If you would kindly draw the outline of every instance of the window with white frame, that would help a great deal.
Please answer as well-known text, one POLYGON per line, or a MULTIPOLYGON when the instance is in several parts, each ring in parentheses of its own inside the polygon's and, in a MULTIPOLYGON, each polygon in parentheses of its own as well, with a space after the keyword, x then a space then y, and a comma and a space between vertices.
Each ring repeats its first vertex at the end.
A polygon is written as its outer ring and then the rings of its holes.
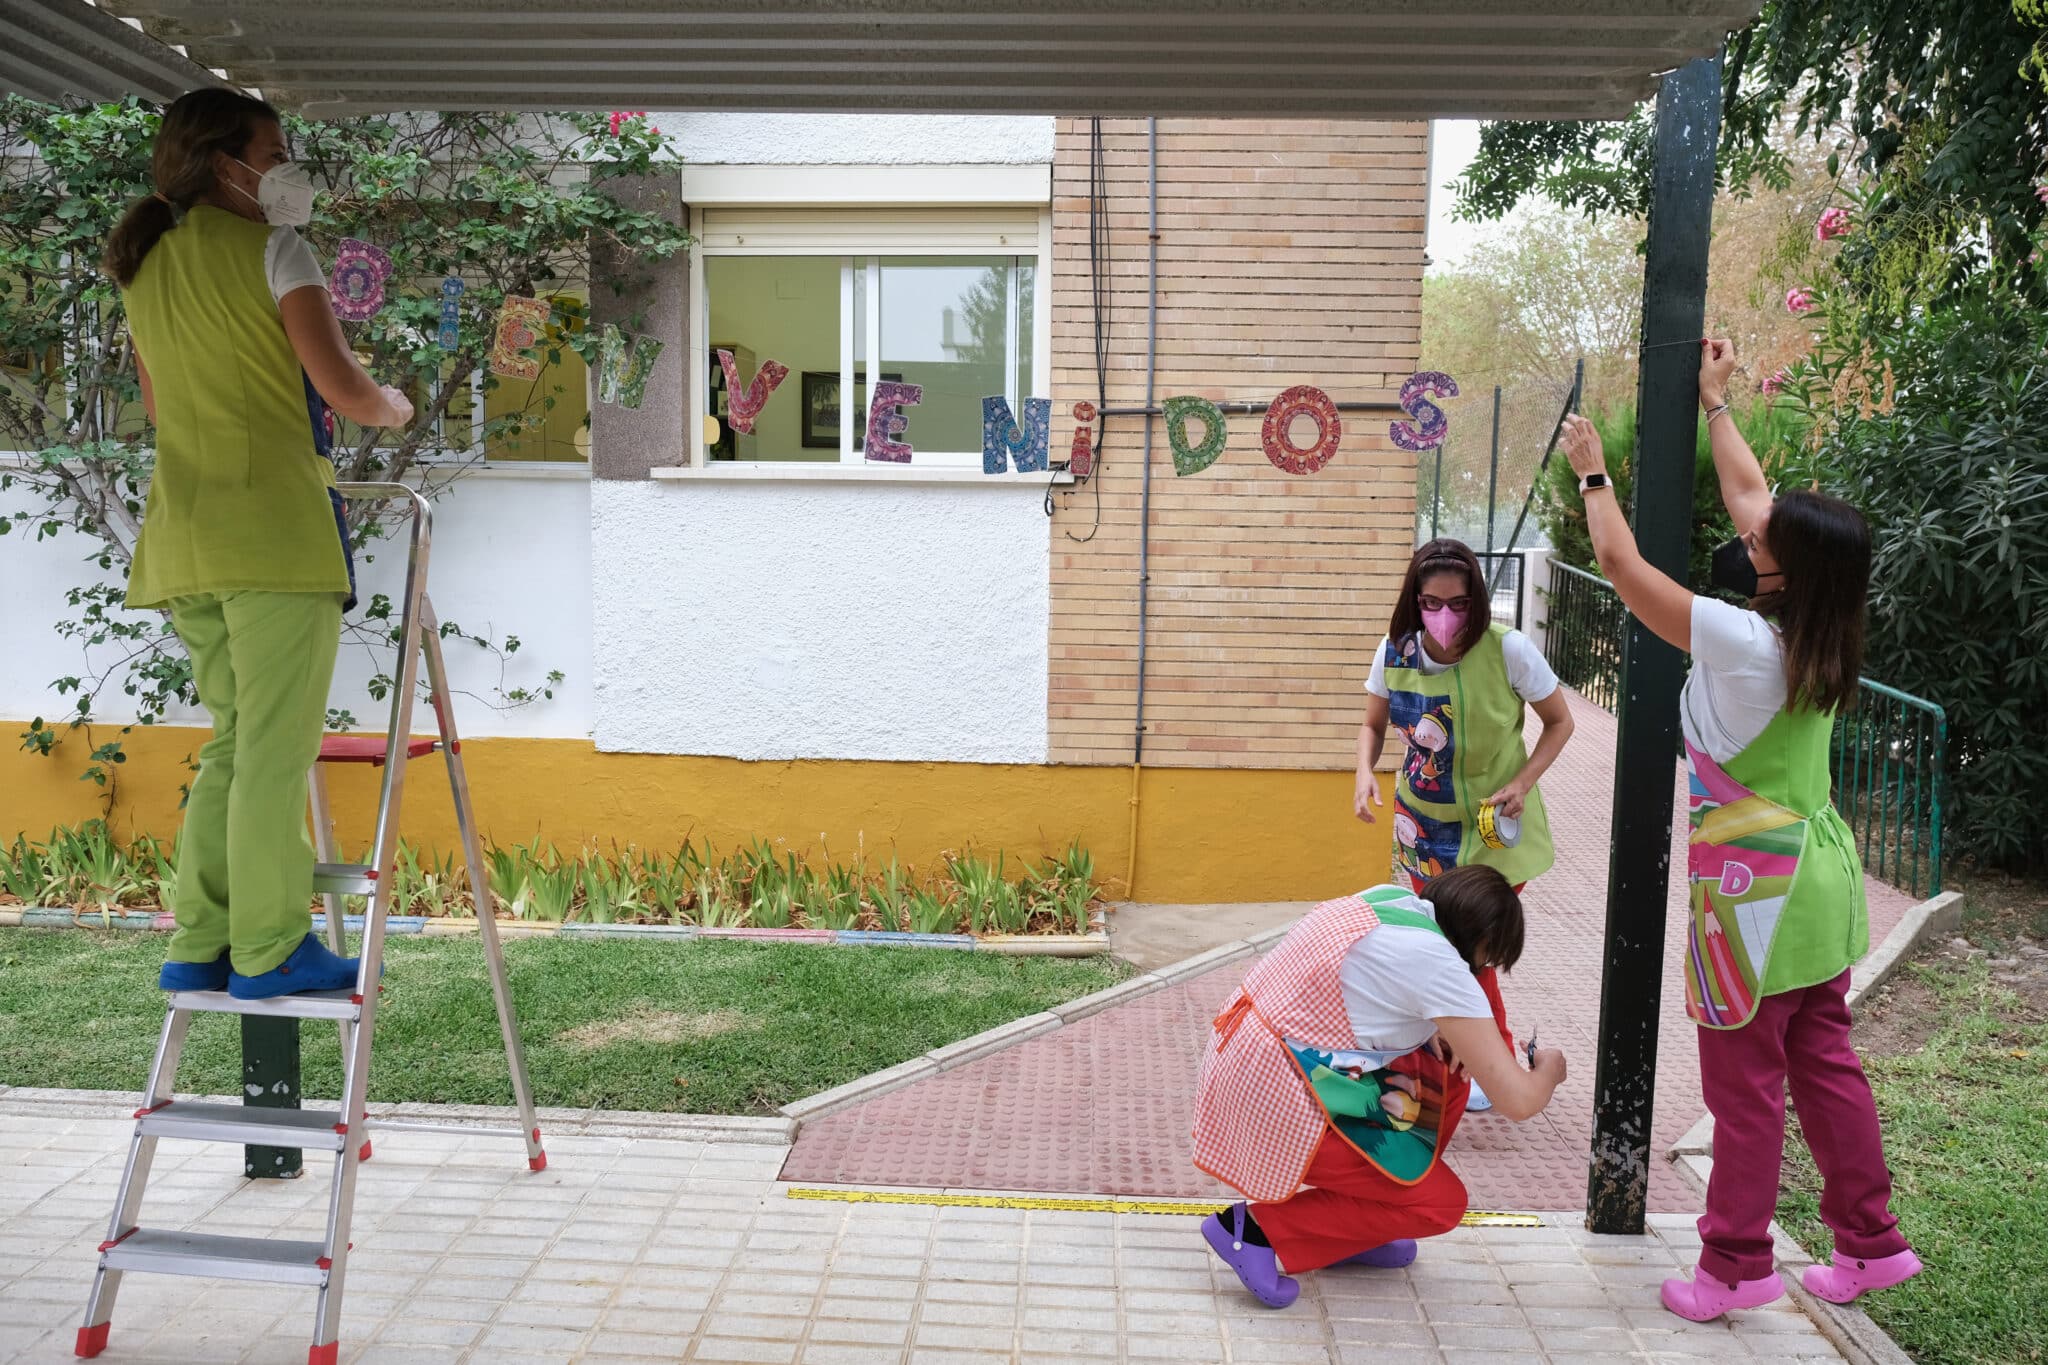
POLYGON ((699 409, 718 421, 697 435, 700 462, 863 462, 871 383, 876 378, 920 386, 921 400, 904 411, 914 464, 980 463, 983 399, 1002 394, 1017 412, 1043 376, 1041 212, 1036 209, 868 214, 858 210, 707 213, 697 264, 699 409), (749 385, 763 362, 776 361, 789 371, 746 433, 734 429, 728 378, 716 352, 732 352, 739 386, 749 385))

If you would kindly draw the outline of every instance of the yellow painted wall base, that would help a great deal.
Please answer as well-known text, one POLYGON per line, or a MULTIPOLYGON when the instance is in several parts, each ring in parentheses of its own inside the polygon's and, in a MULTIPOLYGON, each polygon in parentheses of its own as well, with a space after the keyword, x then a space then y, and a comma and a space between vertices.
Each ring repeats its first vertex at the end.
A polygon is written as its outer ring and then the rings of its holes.
MULTIPOLYGON (((722 758, 600 753, 587 740, 483 739, 465 741, 463 750, 483 832, 495 843, 521 842, 537 835, 565 849, 586 843, 663 847, 689 836, 727 850, 758 837, 849 860, 862 843, 870 857, 896 854, 917 866, 962 848, 1039 858, 1078 838, 1104 881, 1121 881, 1130 851, 1129 767, 818 761, 747 762, 722 758)), ((1349 772, 1159 768, 1142 773, 1135 899, 1169 903, 1325 899, 1388 879, 1389 821, 1364 826, 1352 816, 1349 772)), ((79 780, 89 746, 76 740, 48 759, 20 751, 0 755, 0 838, 31 837, 105 813, 101 788, 79 780)), ((180 790, 205 730, 154 726, 128 734, 111 814, 120 831, 169 837, 177 829, 180 790)), ((436 757, 409 765, 403 832, 417 844, 454 849, 452 806, 442 764, 436 757)), ((343 848, 360 847, 372 835, 378 770, 348 765, 331 771, 343 848)))

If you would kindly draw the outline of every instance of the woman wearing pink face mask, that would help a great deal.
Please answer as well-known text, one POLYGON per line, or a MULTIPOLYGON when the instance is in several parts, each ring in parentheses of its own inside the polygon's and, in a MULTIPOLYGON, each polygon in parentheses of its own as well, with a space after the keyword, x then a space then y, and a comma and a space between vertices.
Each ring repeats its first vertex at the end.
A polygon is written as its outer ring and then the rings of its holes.
MULTIPOLYGON (((1367 708, 1358 743, 1354 809, 1359 819, 1373 824, 1383 800, 1375 771, 1390 720, 1407 743, 1407 756, 1395 782, 1394 882, 1425 896, 1432 879, 1456 866, 1477 863, 1497 869, 1516 890, 1552 865, 1554 857, 1545 807, 1536 784, 1569 740, 1574 725, 1554 672, 1525 634, 1492 622, 1488 590, 1478 559, 1463 542, 1439 538, 1415 551, 1367 681, 1367 708), (1532 754, 1523 741, 1525 706, 1534 708, 1544 727, 1532 754)), ((1490 968, 1480 978, 1498 1013, 1504 1013, 1490 968)), ((1475 1094, 1473 1107, 1485 1108, 1483 1095, 1475 1094)))

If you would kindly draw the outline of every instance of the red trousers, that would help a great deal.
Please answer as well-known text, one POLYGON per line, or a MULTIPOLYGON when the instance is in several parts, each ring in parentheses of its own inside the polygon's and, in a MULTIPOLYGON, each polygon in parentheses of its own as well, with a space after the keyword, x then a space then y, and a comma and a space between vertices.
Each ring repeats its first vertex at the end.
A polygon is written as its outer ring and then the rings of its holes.
POLYGON ((1874 1260, 1908 1249, 1889 1207, 1891 1189, 1872 1092, 1850 1040, 1851 1018, 1845 998, 1851 974, 1846 971, 1830 982, 1765 997, 1748 1025, 1732 1030, 1698 1029, 1704 1099, 1714 1117, 1713 1168, 1699 1229, 1702 1238, 1701 1271, 1724 1282, 1757 1279, 1773 1273, 1769 1223, 1775 1215, 1784 1138, 1785 1096, 1788 1083, 1804 1137, 1824 1181, 1820 1209, 1842 1255, 1874 1260))
POLYGON ((1286 1273, 1297 1274, 1331 1265, 1358 1253, 1399 1238, 1421 1238, 1442 1234, 1458 1226, 1468 1206, 1468 1194, 1461 1180, 1440 1157, 1427 1175, 1413 1186, 1398 1185, 1365 1160, 1349 1143, 1332 1131, 1326 1134, 1304 1177, 1307 1187, 1285 1202, 1251 1204, 1251 1215, 1266 1235, 1286 1273))
MULTIPOLYGON (((1459 1225, 1470 1203, 1466 1187, 1442 1157, 1463 1113, 1462 1092, 1438 1137, 1438 1159, 1421 1181, 1407 1187, 1390 1179, 1334 1131, 1327 1131, 1302 1180, 1305 1188, 1284 1202, 1251 1204, 1250 1211, 1288 1274, 1297 1274, 1335 1264, 1363 1251, 1403 1238, 1418 1239, 1448 1232, 1459 1225)), ((1495 971, 1490 967, 1477 975, 1504 1038, 1510 1041, 1495 971)))

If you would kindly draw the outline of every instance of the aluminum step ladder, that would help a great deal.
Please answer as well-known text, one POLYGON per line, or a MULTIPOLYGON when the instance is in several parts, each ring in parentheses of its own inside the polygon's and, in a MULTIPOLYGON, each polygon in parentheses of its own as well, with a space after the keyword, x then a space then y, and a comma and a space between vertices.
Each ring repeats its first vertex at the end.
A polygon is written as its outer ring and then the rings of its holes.
POLYGON ((96 1357, 108 1344, 112 1313, 124 1274, 138 1272, 305 1286, 318 1290, 309 1365, 335 1365, 358 1169, 370 1157, 372 1128, 515 1137, 523 1141, 531 1171, 546 1165, 496 925, 490 910, 487 874, 454 724, 436 617, 425 590, 431 535, 431 508, 417 491, 396 483, 341 484, 345 499, 403 504, 412 522, 389 730, 382 741, 337 737, 323 743, 321 762, 371 762, 383 770, 372 863, 354 866, 336 861, 329 802, 319 763, 309 776, 317 859, 313 889, 324 897, 327 941, 338 952, 343 947, 343 898, 368 897, 361 942, 361 972, 353 989, 243 1001, 220 991, 173 992, 145 1092, 75 1350, 78 1357, 96 1357), (446 765, 506 1053, 520 1126, 515 1129, 368 1119, 365 1105, 386 922, 390 911, 407 761, 439 751, 446 765), (137 1223, 157 1143, 164 1138, 293 1148, 333 1153, 335 1164, 324 1238, 318 1241, 254 1238, 148 1228, 137 1223), (265 1108, 175 1099, 176 1069, 191 1020, 202 1012, 335 1021, 340 1030, 345 1075, 339 1105, 332 1109, 265 1108), (423 662, 439 734, 431 739, 410 733, 419 671, 423 662))

